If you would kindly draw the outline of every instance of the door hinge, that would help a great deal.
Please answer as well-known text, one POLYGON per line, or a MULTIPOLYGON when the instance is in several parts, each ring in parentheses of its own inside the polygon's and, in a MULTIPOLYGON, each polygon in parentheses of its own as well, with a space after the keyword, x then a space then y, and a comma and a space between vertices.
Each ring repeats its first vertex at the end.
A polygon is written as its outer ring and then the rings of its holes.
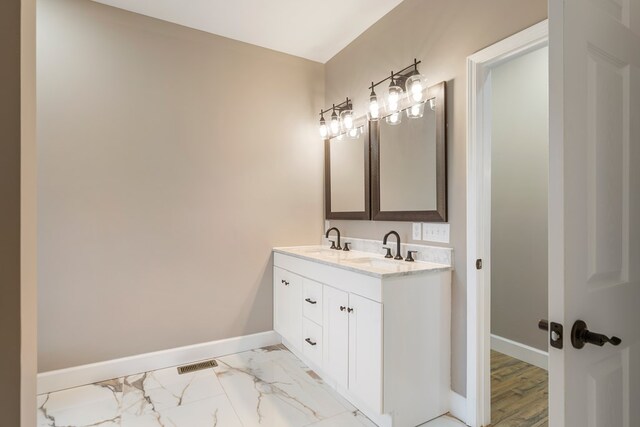
POLYGON ((476 268, 477 270, 481 270, 482 268, 482 259, 477 259, 476 262, 476 268))

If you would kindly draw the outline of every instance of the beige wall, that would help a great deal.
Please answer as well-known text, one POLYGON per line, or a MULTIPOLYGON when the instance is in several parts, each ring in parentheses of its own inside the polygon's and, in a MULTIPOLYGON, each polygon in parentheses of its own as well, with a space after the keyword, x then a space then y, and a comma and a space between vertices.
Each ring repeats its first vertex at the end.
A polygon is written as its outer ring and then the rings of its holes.
MULTIPOLYGON (((414 57, 423 60, 421 70, 432 83, 447 81, 449 221, 451 225, 451 246, 455 249, 456 268, 453 276, 452 345, 452 387, 457 393, 465 394, 466 384, 466 213, 466 57, 475 52, 546 18, 547 6, 546 0, 494 0, 478 1, 456 0, 405 0, 327 63, 325 71, 326 101, 331 102, 348 96, 354 99, 354 106, 359 114, 364 114, 369 93, 369 84, 410 63, 414 57)), ((411 240, 411 223, 352 221, 331 221, 332 225, 338 226, 345 236, 381 239, 385 232, 395 228, 405 242, 411 240)))
POLYGON ((20 425, 21 355, 21 321, 20 298, 21 289, 20 272, 20 150, 21 146, 20 107, 21 103, 20 78, 21 69, 20 62, 20 0, 6 0, 0 3, 0 55, 2 59, 0 70, 0 157, 0 198, 2 207, 0 211, 0 277, 2 292, 0 299, 0 341, 1 345, 0 358, 0 413, 2 417, 2 425, 16 427, 20 425))
POLYGON ((82 0, 39 0, 38 8, 39 262, 39 368, 40 372, 272 329, 272 274, 270 250, 273 246, 319 243, 322 229, 323 151, 314 120, 324 101, 323 65, 82 0))
POLYGON ((548 48, 544 47, 498 66, 492 72, 492 104, 491 173, 492 177, 491 202, 491 331, 495 335, 547 351, 547 335, 539 331, 537 324, 539 319, 547 318, 548 262, 547 238, 548 172, 548 48))

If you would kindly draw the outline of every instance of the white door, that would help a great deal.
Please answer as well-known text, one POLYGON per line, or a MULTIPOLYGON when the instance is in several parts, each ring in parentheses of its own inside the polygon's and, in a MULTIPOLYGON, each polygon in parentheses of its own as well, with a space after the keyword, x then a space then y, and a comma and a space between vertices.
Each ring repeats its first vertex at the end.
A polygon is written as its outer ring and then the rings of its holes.
POLYGON ((323 360, 322 365, 325 372, 342 387, 347 388, 348 384, 348 368, 349 322, 347 309, 349 301, 347 293, 325 285, 323 292, 323 307, 324 311, 323 318, 323 360))
POLYGON ((361 296, 349 294, 349 391, 369 407, 381 414, 382 409, 382 305, 361 296))
POLYGON ((640 427, 640 0, 552 0, 549 5, 550 85, 549 312, 550 320, 564 325, 563 349, 550 348, 550 427, 640 427), (571 337, 572 327, 577 320, 583 320, 590 331, 621 338, 622 344, 598 346, 587 343, 581 350, 573 347, 571 337))

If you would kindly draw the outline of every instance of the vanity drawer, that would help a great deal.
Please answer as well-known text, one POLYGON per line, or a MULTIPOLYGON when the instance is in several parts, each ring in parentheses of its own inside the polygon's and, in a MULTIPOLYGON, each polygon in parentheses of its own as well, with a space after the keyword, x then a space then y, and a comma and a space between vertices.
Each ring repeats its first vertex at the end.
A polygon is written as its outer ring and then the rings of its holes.
POLYGON ((321 326, 306 318, 303 318, 303 336, 302 349, 305 356, 318 367, 322 368, 322 358, 323 354, 322 341, 323 335, 321 326))
POLYGON ((313 321, 318 325, 322 325, 323 301, 323 285, 317 282, 305 278, 303 285, 303 313, 305 317, 313 321))

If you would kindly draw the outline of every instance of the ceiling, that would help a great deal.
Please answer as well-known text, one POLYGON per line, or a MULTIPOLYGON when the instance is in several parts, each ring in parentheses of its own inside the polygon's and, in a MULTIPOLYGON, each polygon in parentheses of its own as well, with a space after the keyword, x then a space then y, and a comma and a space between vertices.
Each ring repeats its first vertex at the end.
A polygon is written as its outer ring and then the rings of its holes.
POLYGON ((403 0, 324 0, 320 1, 300 0, 93 0, 98 2, 144 15, 260 46, 323 63, 327 61, 383 16, 399 4, 403 0))

